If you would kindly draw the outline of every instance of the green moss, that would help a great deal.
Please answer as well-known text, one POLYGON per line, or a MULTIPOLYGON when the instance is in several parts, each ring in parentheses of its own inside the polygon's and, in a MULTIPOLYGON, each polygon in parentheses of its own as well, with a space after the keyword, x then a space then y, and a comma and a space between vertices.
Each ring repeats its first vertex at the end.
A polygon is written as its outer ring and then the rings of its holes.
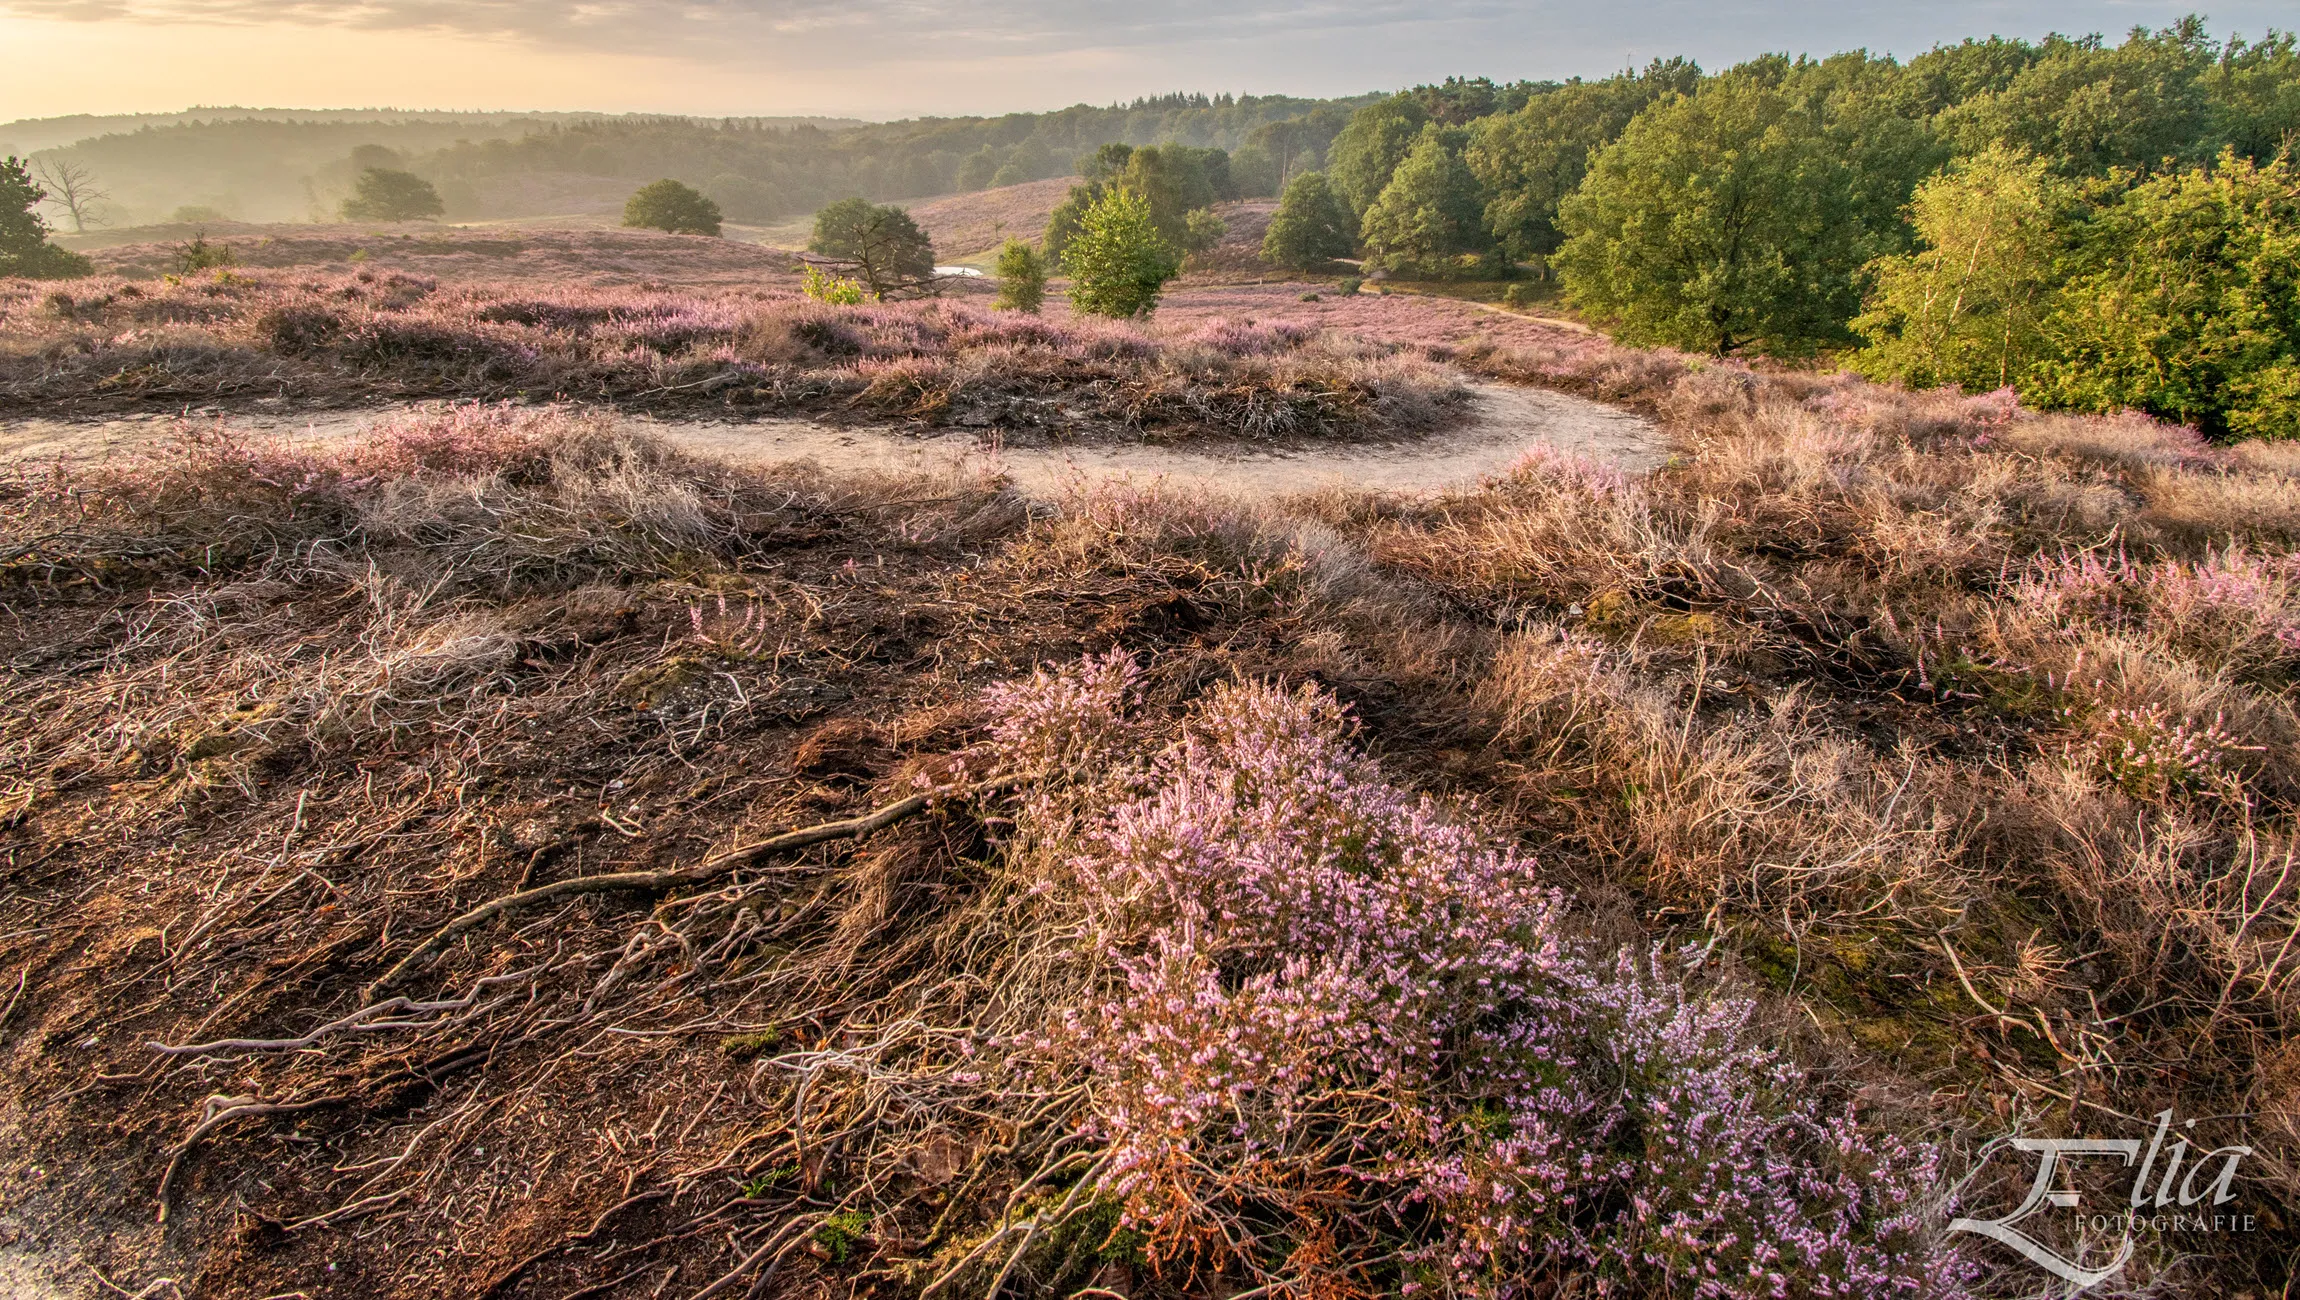
POLYGON ((783 1043, 783 1035, 780 1029, 771 1028, 766 1030, 751 1033, 732 1035, 722 1039, 719 1045, 720 1052, 734 1060, 741 1061, 750 1060, 766 1053, 783 1043))

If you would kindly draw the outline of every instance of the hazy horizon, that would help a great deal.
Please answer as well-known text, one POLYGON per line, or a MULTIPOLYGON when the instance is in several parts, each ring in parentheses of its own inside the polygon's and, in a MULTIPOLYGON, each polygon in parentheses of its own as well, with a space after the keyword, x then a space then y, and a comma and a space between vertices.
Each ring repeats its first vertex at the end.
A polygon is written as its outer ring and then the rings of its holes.
MULTIPOLYGON (((1860 47, 1905 58, 1939 43, 1995 34, 2035 39, 2052 31, 2117 36, 2134 25, 2163 26, 2195 8, 2186 4, 1967 2, 1918 8, 1880 3, 1724 5, 1655 0, 1599 12, 1553 2, 1517 8, 1485 0, 1443 0, 1417 7, 1386 0, 1327 0, 1309 5, 1178 3, 1157 8, 1006 0, 963 6, 920 0, 605 0, 568 7, 517 0, 376 0, 349 6, 271 0, 0 0, 0 47, 13 55, 0 95, 0 119, 168 112, 204 104, 318 110, 648 112, 716 116, 841 116, 879 120, 1039 111, 1175 91, 1336 96, 1467 75, 1507 80, 1594 76, 1678 53, 1716 69, 1770 50, 1819 54, 1860 47)), ((2205 11, 2215 36, 2261 37, 2291 6, 2250 0, 2205 11)))

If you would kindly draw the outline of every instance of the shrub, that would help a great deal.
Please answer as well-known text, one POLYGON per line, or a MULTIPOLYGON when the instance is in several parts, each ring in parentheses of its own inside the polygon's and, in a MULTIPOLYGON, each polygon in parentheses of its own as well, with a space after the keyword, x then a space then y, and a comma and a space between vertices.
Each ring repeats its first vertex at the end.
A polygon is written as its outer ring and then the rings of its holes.
POLYGON ((626 203, 622 223, 625 227, 658 229, 669 233, 720 236, 722 228, 722 212, 718 204, 698 191, 676 180, 662 179, 644 186, 634 193, 626 203))
POLYGON ((1152 224, 1148 202, 1127 190, 1110 190, 1089 208, 1064 254, 1065 267, 1072 280, 1071 299, 1080 312, 1122 318, 1146 315, 1155 308, 1165 284, 1180 273, 1179 260, 1152 224))
MULTIPOLYGON (((1219 687, 1197 705, 1180 739, 1137 776, 1126 755, 1140 733, 1123 715, 1137 675, 1131 659, 1115 653, 992 694, 995 738, 1016 766, 1116 774, 1112 785, 1142 793, 1086 809, 1080 847, 1057 863, 1061 896, 1079 900, 1088 947, 1116 984, 1092 1005, 1067 1012, 1054 1039, 1095 1073, 1092 1131, 1110 1144, 1100 1184, 1154 1262, 1221 1250, 1247 1222, 1385 1223, 1394 1233, 1333 1242, 1340 1254, 1398 1250, 1408 1292, 1511 1294, 1575 1272, 1596 1271, 1637 1294, 1755 1297, 1960 1290, 1966 1271, 1925 1220, 1936 1154, 1866 1130, 1767 1043, 1752 1003, 1681 983, 1658 954, 1606 955, 1574 936, 1534 864, 1388 783, 1348 742, 1349 715, 1321 691, 1252 684, 1219 687)), ((1051 806, 1035 814, 1052 828, 1071 815, 1051 806)))
POLYGON ((996 265, 998 293, 994 306, 1034 314, 1041 309, 1047 277, 1045 260, 1030 246, 1016 239, 1008 239, 1002 247, 996 265))
POLYGON ((825 272, 811 264, 804 269, 801 291, 809 298, 831 305, 857 305, 871 300, 875 297, 856 281, 825 272))
POLYGON ((1363 283, 1361 277, 1351 276, 1343 278, 1337 282, 1335 292, 1343 296, 1356 296, 1361 290, 1363 283))
POLYGON ((444 205, 437 192, 429 182, 408 172, 371 166, 362 172, 355 185, 355 194, 340 205, 341 215, 347 220, 369 220, 393 222, 434 218, 444 215, 444 205))

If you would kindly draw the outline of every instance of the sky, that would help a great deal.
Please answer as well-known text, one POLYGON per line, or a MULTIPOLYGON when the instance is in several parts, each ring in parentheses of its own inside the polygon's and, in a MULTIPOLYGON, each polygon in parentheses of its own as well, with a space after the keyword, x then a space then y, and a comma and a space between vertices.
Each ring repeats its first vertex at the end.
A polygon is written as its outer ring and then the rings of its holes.
MULTIPOLYGON (((0 0, 0 121, 78 113, 159 112, 199 105, 320 108, 549 109, 740 115, 828 114, 871 118, 1030 111, 1179 90, 1327 96, 1401 87, 1454 74, 1510 79, 1600 75, 1659 56, 1686 54, 1715 69, 1768 50, 1821 53, 1858 47, 1905 56, 1970 35, 2108 32, 2166 24, 2193 6, 2093 0, 1796 0, 1782 4, 1732 0, 888 0, 384 0, 344 5, 292 0, 0 0)), ((2238 0, 2205 10, 2216 36, 2300 25, 2292 0, 2238 0)))

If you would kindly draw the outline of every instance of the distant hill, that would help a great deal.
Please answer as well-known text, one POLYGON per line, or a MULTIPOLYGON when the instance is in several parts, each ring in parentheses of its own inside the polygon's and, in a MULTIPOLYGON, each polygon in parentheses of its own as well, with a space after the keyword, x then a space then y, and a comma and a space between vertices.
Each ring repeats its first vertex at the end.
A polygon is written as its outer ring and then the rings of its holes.
POLYGON ((328 221, 364 166, 409 169, 437 186, 453 221, 614 214, 636 186, 667 176, 710 192, 733 222, 768 224, 802 216, 838 198, 921 199, 1070 176, 1080 156, 1105 143, 1178 143, 1238 150, 1275 122, 1301 122, 1317 150, 1370 95, 1340 100, 1176 94, 1119 104, 986 118, 926 118, 880 123, 797 117, 716 119, 572 113, 474 113, 197 108, 182 113, 41 119, 0 124, 0 147, 81 166, 111 198, 100 216, 110 226, 145 225, 173 220, 328 221))
MULTIPOLYGON (((101 136, 153 128, 240 121, 302 122, 391 126, 448 124, 491 133, 522 133, 537 123, 561 123, 643 116, 582 112, 518 111, 478 112, 407 110, 388 108, 338 110, 195 106, 178 112, 105 115, 83 114, 0 122, 0 154, 22 155, 61 148, 101 136)), ((846 129, 867 124, 862 119, 817 117, 776 117, 745 120, 781 127, 808 125, 825 130, 846 129)))

